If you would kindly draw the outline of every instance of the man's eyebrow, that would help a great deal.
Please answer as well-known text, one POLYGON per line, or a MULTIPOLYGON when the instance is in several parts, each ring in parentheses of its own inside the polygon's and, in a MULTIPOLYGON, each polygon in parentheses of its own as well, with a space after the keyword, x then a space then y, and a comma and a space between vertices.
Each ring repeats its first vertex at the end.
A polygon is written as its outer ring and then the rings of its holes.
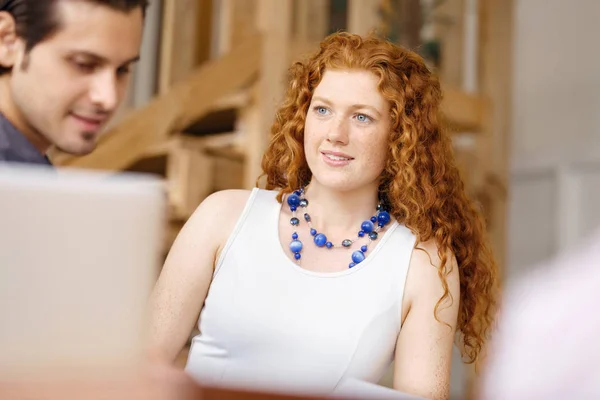
MULTIPOLYGON (((87 51, 75 51, 70 54, 73 56, 81 56, 89 58, 97 62, 102 63, 108 63, 109 61, 108 59, 104 57, 94 53, 87 51)), ((128 60, 121 64, 122 65, 127 65, 133 63, 134 63, 140 60, 140 55, 136 55, 136 56, 128 60)))
POLYGON ((128 60, 124 63, 122 64, 124 65, 134 63, 139 61, 140 60, 140 56, 138 55, 128 60))

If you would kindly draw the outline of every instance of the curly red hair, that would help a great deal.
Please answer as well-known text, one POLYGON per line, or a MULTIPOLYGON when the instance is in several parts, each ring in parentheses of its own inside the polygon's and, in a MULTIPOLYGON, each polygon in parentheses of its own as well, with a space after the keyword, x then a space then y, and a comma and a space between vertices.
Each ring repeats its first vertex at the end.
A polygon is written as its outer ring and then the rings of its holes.
POLYGON ((313 93, 327 69, 357 69, 371 71, 379 77, 379 91, 389 101, 392 124, 389 139, 389 153, 385 169, 381 176, 380 197, 388 206, 391 214, 415 234, 418 243, 435 240, 442 266, 438 272, 445 291, 434 311, 450 296, 446 279, 451 263, 447 262, 452 254, 456 257, 459 270, 461 295, 457 328, 461 334, 463 355, 469 363, 476 361, 484 345, 494 318, 496 301, 497 268, 486 237, 483 219, 467 195, 454 158, 450 137, 446 132, 440 108, 442 93, 438 79, 432 74, 419 55, 375 36, 364 37, 347 33, 336 33, 326 38, 320 45, 320 50, 306 61, 294 63, 290 69, 290 80, 288 90, 271 129, 271 139, 262 162, 267 189, 279 189, 278 201, 282 201, 282 196, 308 184, 311 178, 303 147, 305 120, 313 93))

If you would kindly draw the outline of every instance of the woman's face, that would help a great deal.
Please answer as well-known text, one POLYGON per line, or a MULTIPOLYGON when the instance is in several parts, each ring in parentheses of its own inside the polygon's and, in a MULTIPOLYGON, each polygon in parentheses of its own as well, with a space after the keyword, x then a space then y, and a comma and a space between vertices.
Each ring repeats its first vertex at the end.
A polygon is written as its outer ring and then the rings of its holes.
POLYGON ((376 190, 379 183, 378 179, 384 169, 388 152, 388 140, 391 123, 389 104, 378 90, 378 76, 366 70, 327 70, 314 92, 306 119, 304 134, 304 145, 307 162, 315 180, 320 184, 337 190, 348 191, 372 186, 376 190))

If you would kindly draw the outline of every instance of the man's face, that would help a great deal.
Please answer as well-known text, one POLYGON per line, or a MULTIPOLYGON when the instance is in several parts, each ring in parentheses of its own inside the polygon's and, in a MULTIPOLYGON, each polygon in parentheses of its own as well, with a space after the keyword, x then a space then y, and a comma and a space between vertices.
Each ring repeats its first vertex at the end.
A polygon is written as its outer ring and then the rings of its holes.
POLYGON ((141 7, 127 12, 83 1, 59 1, 56 5, 60 22, 58 31, 25 53, 25 42, 20 43, 21 48, 13 66, 10 78, 10 93, 17 121, 13 121, 20 130, 68 153, 82 155, 92 152, 96 146, 99 133, 123 99, 130 77, 131 64, 137 60, 142 39, 143 19, 141 7))

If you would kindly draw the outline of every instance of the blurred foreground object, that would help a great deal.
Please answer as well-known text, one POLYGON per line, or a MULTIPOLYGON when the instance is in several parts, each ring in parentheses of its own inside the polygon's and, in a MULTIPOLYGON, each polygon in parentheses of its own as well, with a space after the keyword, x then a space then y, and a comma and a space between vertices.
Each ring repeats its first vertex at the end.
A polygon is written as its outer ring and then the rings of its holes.
MULTIPOLYGON (((135 372, 143 359, 147 299, 159 267, 161 238, 165 219, 165 197, 162 183, 153 177, 138 175, 115 175, 77 171, 57 171, 35 167, 0 166, 0 334, 0 379, 6 388, 19 383, 61 381, 86 382, 91 378, 100 382, 123 378, 135 372)), ((0 398, 10 398, 5 394, 0 394, 0 398)))
POLYGON ((600 318, 597 313, 600 300, 600 230, 576 249, 560 256, 546 265, 541 265, 529 275, 509 288, 504 304, 498 331, 490 352, 490 363, 486 368, 481 385, 480 400, 511 399, 583 399, 600 398, 600 344, 597 339, 600 334, 600 318))

